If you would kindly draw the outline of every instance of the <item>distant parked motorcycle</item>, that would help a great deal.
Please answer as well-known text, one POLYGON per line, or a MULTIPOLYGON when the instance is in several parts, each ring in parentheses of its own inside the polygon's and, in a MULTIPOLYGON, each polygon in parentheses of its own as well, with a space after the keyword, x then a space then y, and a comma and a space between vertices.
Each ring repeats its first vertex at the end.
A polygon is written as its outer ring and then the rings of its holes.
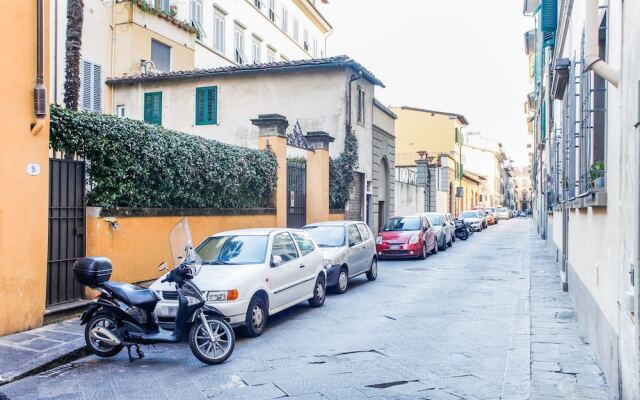
POLYGON ((463 240, 467 240, 470 234, 470 230, 468 225, 466 225, 463 221, 456 218, 455 220, 455 224, 454 233, 456 237, 457 238, 463 240))
MULTIPOLYGON (((100 297, 88 307, 81 318, 81 323, 86 324, 85 338, 88 349, 94 354, 101 357, 111 357, 117 355, 126 345, 130 361, 134 360, 131 354, 131 346, 135 347, 139 359, 145 356, 140 349, 140 344, 175 343, 181 342, 187 335, 191 350, 195 357, 207 364, 221 364, 232 354, 235 344, 235 338, 233 330, 220 311, 207 305, 201 291, 192 280, 200 271, 202 263, 192 246, 190 233, 187 221, 183 218, 170 232, 170 243, 175 267, 164 277, 163 282, 175 283, 178 296, 178 307, 174 331, 165 330, 158 325, 158 319, 154 312, 157 303, 160 299, 156 292, 129 284, 109 281, 113 269, 110 260, 103 257, 93 257, 81 258, 75 262, 73 269, 75 277, 81 283, 100 292, 100 297)), ((167 263, 162 263, 159 268, 160 272, 167 269, 167 263)))

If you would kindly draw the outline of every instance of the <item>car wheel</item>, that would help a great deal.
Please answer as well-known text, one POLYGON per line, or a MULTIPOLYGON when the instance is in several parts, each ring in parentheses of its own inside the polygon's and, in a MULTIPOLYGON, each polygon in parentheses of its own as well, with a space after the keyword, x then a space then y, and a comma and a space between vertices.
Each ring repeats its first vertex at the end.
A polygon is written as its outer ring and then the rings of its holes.
POLYGON ((452 247, 452 246, 454 239, 454 235, 452 235, 448 243, 447 244, 448 247, 452 247))
POLYGON ((377 279, 378 268, 377 265, 377 261, 374 257, 371 264, 370 269, 366 274, 366 276, 369 281, 373 281, 377 279))
POLYGON ((438 250, 441 251, 446 251, 447 247, 446 236, 447 235, 443 236, 442 245, 438 250))
POLYGON ((439 247, 437 242, 437 238, 435 241, 434 239, 434 246, 431 252, 431 254, 435 254, 434 255, 438 253, 438 247, 439 247))
POLYGON ((427 250, 426 243, 423 243, 423 244, 419 258, 422 259, 426 259, 427 255, 427 250))
POLYGON ((339 272, 338 279, 338 283, 335 287, 335 292, 339 294, 342 294, 346 292, 348 287, 348 273, 346 268, 342 267, 339 272))
POLYGON ((317 279, 315 284, 312 298, 308 300, 309 304, 313 307, 320 307, 324 304, 326 295, 326 288, 325 279, 323 275, 319 275, 317 279))
POLYGON ((244 335, 248 337, 259 337, 264 331, 268 317, 268 310, 264 300, 260 297, 254 295, 247 310, 245 321, 245 325, 242 330, 244 335))

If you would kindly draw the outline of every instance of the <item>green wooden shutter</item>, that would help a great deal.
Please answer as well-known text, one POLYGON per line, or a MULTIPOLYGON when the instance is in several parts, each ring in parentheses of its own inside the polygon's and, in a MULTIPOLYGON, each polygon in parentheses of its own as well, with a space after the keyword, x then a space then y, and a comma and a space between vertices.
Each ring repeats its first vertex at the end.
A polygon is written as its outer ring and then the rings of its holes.
POLYGON ((196 125, 208 125, 217 124, 217 89, 216 85, 211 87, 204 87, 196 88, 196 125))
POLYGON ((154 92, 150 93, 145 93, 144 98, 144 118, 145 122, 158 125, 162 125, 162 92, 154 92))
POLYGON ((540 28, 543 33, 555 33, 557 28, 558 10, 557 0, 542 0, 541 4, 540 19, 540 28))

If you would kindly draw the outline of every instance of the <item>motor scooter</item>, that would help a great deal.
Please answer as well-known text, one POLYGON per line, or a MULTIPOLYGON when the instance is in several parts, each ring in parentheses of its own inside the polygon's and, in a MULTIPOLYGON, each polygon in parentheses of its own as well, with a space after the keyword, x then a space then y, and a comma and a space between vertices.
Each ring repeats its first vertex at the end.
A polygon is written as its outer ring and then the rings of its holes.
MULTIPOLYGON (((148 345, 160 343, 179 343, 187 336, 193 355, 205 364, 219 364, 227 360, 234 350, 235 338, 233 330, 220 311, 207 305, 201 291, 193 281, 203 264, 192 246, 188 223, 184 218, 170 232, 170 243, 175 266, 167 273, 161 282, 175 283, 178 299, 178 307, 174 331, 166 330, 160 327, 154 310, 160 298, 155 291, 125 283, 109 281, 112 271, 112 264, 108 258, 100 257, 89 257, 77 259, 73 267, 74 275, 79 282, 100 292, 100 296, 86 309, 81 318, 81 323, 86 324, 85 339, 88 349, 94 354, 101 357, 111 357, 117 355, 126 345, 130 361, 134 360, 131 354, 131 348, 135 347, 138 359, 144 358, 144 354, 140 349, 140 345, 148 345)), ((168 269, 166 262, 159 265, 159 272, 168 269)))
POLYGON ((467 240, 470 235, 469 228, 463 221, 457 218, 455 220, 455 224, 454 233, 456 237, 462 240, 467 240))

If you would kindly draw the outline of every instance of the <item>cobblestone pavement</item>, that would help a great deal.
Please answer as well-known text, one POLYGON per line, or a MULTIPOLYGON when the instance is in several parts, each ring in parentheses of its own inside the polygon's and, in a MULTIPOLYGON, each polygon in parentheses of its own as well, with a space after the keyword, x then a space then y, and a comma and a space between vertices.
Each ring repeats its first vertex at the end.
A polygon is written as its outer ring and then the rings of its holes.
POLYGON ((302 304, 271 318, 265 335, 255 339, 240 339, 231 358, 221 366, 204 366, 192 356, 186 344, 159 346, 146 350, 147 358, 129 364, 125 351, 112 359, 88 357, 43 373, 0 387, 12 400, 39 398, 62 399, 171 399, 175 398, 252 399, 292 398, 299 399, 551 399, 555 398, 610 399, 610 392, 584 340, 567 296, 561 290, 555 266, 534 234, 529 220, 510 220, 499 224, 423 261, 413 260, 381 262, 378 281, 368 283, 364 277, 356 278, 345 295, 330 295, 322 308, 314 309, 302 304))

